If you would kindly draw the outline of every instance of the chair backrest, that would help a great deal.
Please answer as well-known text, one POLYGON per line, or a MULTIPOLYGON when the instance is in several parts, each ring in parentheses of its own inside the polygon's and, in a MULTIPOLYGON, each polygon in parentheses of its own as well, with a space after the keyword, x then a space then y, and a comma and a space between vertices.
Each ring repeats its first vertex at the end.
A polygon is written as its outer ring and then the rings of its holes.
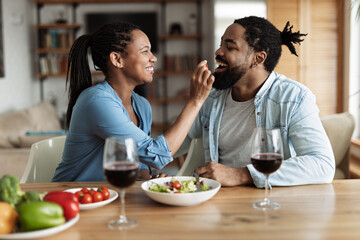
POLYGON ((62 159, 62 155, 64 147, 66 136, 60 136, 40 141, 32 144, 28 161, 23 175, 19 183, 29 183, 50 182, 55 172, 56 168, 62 159))
POLYGON ((203 143, 202 138, 197 138, 199 139, 192 139, 192 141, 190 145, 189 150, 183 165, 180 169, 177 174, 177 176, 192 176, 195 169, 205 163, 205 159, 203 143))
POLYGON ((355 122, 354 118, 349 112, 343 112, 345 113, 334 114, 321 118, 322 123, 324 127, 330 141, 334 154, 336 164, 335 179, 350 178, 349 169, 349 153, 352 135, 355 127, 355 122))

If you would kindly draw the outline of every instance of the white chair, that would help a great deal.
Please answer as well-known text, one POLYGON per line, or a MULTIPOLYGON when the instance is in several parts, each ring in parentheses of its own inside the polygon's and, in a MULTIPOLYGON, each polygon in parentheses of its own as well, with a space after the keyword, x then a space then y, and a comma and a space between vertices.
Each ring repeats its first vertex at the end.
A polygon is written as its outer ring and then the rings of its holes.
POLYGON ((176 175, 179 176, 192 176, 195 169, 205 163, 205 158, 203 144, 202 138, 197 138, 199 139, 192 139, 192 141, 190 145, 189 150, 183 165, 182 166, 176 175))
POLYGON ((55 172, 55 170, 59 163, 61 162, 66 136, 59 136, 34 143, 31 147, 30 154, 24 173, 19 183, 29 183, 50 182, 55 172))
POLYGON ((355 124, 354 118, 351 114, 347 112, 342 113, 329 115, 322 118, 321 119, 323 125, 330 141, 334 153, 336 165, 335 178, 336 179, 350 178, 349 169, 349 153, 352 135, 354 130, 355 124))

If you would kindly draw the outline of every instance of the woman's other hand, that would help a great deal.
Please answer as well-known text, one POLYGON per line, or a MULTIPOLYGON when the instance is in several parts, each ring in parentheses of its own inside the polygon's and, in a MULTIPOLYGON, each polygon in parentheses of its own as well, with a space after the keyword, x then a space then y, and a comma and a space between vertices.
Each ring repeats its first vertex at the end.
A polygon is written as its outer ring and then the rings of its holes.
POLYGON ((162 173, 152 176, 152 179, 161 178, 165 177, 169 177, 172 175, 168 175, 164 173, 162 173))

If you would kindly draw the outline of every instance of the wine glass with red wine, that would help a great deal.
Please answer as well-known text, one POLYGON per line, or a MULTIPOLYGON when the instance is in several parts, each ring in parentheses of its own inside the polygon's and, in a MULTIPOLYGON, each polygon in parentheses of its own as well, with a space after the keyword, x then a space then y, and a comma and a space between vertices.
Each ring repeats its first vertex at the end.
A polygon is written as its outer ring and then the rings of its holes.
POLYGON ((116 187, 120 188, 121 211, 119 219, 113 220, 108 223, 109 228, 122 230, 132 228, 137 225, 137 221, 133 219, 126 218, 125 211, 125 189, 133 184, 136 180, 138 174, 139 164, 137 148, 136 143, 134 139, 130 138, 123 139, 114 137, 111 137, 106 139, 105 143, 103 161, 104 174, 107 181, 112 185, 116 187))
POLYGON ((251 140, 251 161, 255 169, 260 172, 264 174, 265 178, 265 199, 261 202, 254 203, 252 207, 263 210, 274 210, 280 208, 280 204, 274 202, 270 202, 268 194, 268 189, 269 185, 268 180, 270 174, 276 171, 280 168, 283 158, 283 144, 280 129, 276 128, 272 129, 260 128, 255 128, 251 140))

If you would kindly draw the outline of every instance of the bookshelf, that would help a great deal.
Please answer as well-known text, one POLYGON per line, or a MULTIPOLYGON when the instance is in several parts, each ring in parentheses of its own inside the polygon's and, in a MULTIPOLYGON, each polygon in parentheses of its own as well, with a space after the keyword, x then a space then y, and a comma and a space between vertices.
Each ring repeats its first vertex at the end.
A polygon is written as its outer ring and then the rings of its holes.
POLYGON ((161 21, 159 41, 160 41, 160 47, 162 50, 162 70, 155 73, 154 79, 153 83, 150 84, 148 92, 148 99, 152 106, 152 108, 159 108, 162 116, 161 120, 153 118, 153 122, 152 131, 155 131, 155 135, 160 132, 163 132, 170 127, 174 118, 170 112, 177 104, 179 111, 174 115, 176 116, 179 114, 183 106, 189 98, 189 89, 190 77, 197 64, 200 62, 202 55, 201 51, 202 37, 201 21, 202 17, 201 14, 202 0, 194 0, 192 1, 163 1, 161 4, 161 21), (196 4, 196 20, 195 25, 191 32, 184 28, 182 33, 170 34, 169 28, 166 24, 170 13, 167 10, 168 6, 173 3, 177 3, 179 2, 191 2, 196 4), (170 46, 175 46, 172 44, 180 44, 185 42, 188 45, 195 45, 195 51, 185 49, 185 51, 180 53, 170 53, 170 46), (178 89, 175 94, 169 95, 170 89, 174 87, 173 82, 178 80, 187 82, 186 88, 178 89))
MULTIPOLYGON (((43 22, 42 15, 43 8, 45 3, 54 3, 54 1, 39 1, 35 0, 37 9, 36 15, 37 19, 37 23, 35 26, 37 33, 37 45, 36 49, 37 59, 37 76, 40 80, 40 94, 41 100, 44 100, 44 81, 48 78, 57 78, 66 76, 68 61, 68 54, 76 36, 76 32, 82 27, 76 23, 76 10, 77 4, 71 4, 72 12, 72 18, 74 22, 69 22, 69 20, 61 16, 53 22, 43 22)), ((70 4, 69 0, 61 3, 70 4)))
MULTIPOLYGON (((161 111, 161 119, 153 123, 153 130, 157 133, 162 132, 168 128, 171 121, 167 109, 177 106, 181 107, 188 100, 187 89, 180 89, 174 94, 169 94, 169 90, 173 90, 173 83, 179 80, 189 85, 190 77, 201 56, 201 43, 202 39, 201 28, 201 8, 202 0, 104 0, 100 1, 88 0, 34 0, 37 7, 37 19, 35 27, 38 37, 36 50, 38 70, 36 75, 40 82, 40 89, 41 99, 44 100, 44 81, 50 78, 58 78, 64 81, 67 70, 67 60, 71 45, 77 37, 77 33, 81 32, 85 26, 77 22, 77 16, 80 20, 82 11, 79 7, 85 4, 123 4, 127 3, 134 4, 151 3, 158 6, 159 33, 158 38, 160 51, 156 58, 162 58, 158 62, 160 67, 156 70, 153 83, 147 86, 148 95, 146 96, 153 108, 161 111), (167 7, 172 4, 178 4, 183 6, 183 3, 187 4, 191 4, 197 16, 196 28, 191 32, 185 31, 179 34, 170 34, 169 29, 169 25, 174 9, 167 11, 167 7), (49 13, 47 5, 62 5, 71 9, 71 13, 64 19, 58 19, 61 21, 49 21, 45 18, 49 13), (174 43, 185 43, 195 47, 196 51, 185 51, 181 53, 175 53, 171 52, 173 46, 168 45, 174 43)), ((187 19, 187 11, 176 20, 181 21, 187 19)), ((96 72, 93 75, 95 79, 102 79, 103 75, 96 72)))

